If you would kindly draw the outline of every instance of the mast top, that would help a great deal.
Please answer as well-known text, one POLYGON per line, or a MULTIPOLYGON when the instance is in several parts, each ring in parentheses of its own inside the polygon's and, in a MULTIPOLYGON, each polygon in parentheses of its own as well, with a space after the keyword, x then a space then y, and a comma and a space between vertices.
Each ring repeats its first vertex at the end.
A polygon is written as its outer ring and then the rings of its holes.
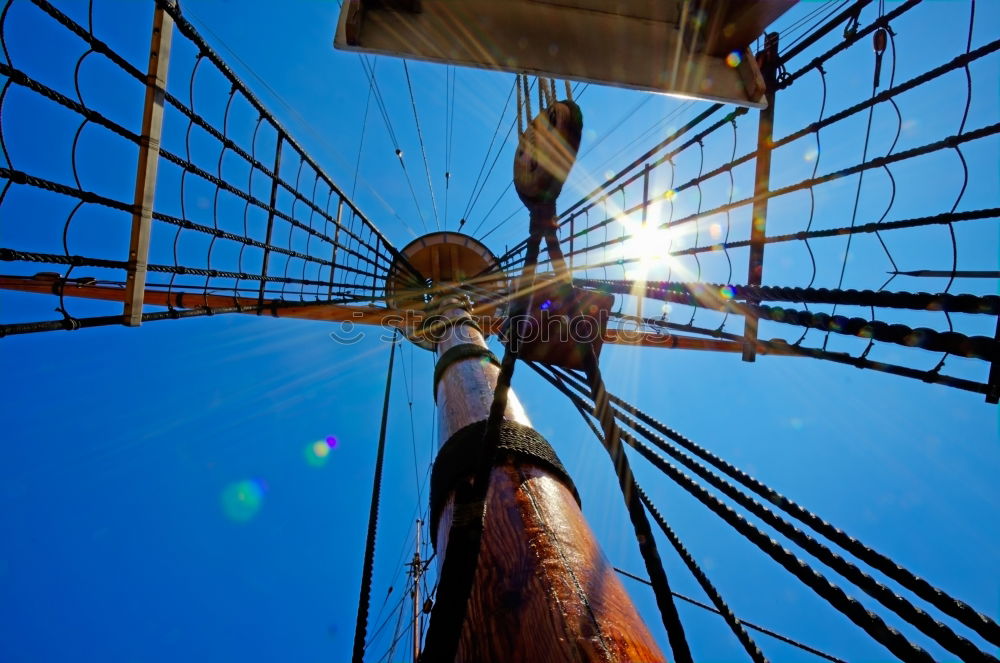
MULTIPOLYGON (((386 287, 387 304, 394 310, 424 314, 434 310, 438 301, 445 295, 460 293, 470 297, 474 314, 481 316, 495 316, 501 306, 508 289, 508 279, 500 267, 498 259, 485 245, 468 235, 446 231, 438 231, 419 237, 400 250, 400 256, 391 267, 386 287), (410 273, 400 261, 406 261, 430 280, 430 287, 414 287, 410 273)), ((407 333, 410 339, 422 348, 433 350, 433 344, 407 333)))

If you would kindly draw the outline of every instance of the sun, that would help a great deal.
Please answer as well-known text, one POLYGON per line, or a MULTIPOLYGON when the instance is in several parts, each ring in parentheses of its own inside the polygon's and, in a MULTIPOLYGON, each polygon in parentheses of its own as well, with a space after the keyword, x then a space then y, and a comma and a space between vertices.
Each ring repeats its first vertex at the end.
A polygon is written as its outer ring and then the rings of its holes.
POLYGON ((626 261, 626 268, 629 277, 635 279, 645 279, 655 268, 673 265, 674 259, 670 254, 673 234, 670 229, 661 228, 649 223, 644 223, 623 217, 617 220, 624 226, 626 237, 621 248, 620 258, 626 261))

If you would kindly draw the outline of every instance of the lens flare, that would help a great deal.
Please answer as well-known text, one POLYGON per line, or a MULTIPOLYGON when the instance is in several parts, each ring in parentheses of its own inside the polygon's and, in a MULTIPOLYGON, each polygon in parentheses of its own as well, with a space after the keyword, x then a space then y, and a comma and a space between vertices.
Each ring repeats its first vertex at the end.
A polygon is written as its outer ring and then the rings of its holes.
POLYGON ((626 238, 621 247, 621 252, 618 258, 622 265, 627 261, 631 263, 627 274, 628 278, 644 279, 652 268, 673 263, 673 258, 669 255, 672 235, 671 230, 649 223, 645 224, 625 217, 621 217, 617 220, 625 227, 626 238))
POLYGON ((339 443, 337 438, 331 435, 326 438, 326 442, 327 446, 331 449, 335 449, 339 443))
POLYGON ((237 522, 247 522, 254 518, 260 510, 267 487, 263 481, 258 479, 249 479, 232 483, 226 486, 221 497, 223 511, 228 518, 237 522))
POLYGON ((310 443, 306 446, 304 453, 307 463, 314 467, 321 467, 326 464, 331 450, 331 447, 326 440, 321 440, 310 443))
POLYGON ((726 57, 726 63, 729 67, 734 68, 738 67, 742 62, 742 55, 738 51, 734 51, 729 53, 726 57))

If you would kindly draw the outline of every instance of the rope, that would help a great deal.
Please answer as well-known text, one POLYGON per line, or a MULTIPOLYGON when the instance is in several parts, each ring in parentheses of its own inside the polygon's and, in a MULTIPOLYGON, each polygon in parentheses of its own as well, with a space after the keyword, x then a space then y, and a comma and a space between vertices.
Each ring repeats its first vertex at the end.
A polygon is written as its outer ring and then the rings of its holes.
POLYGON ((361 585, 353 648, 352 663, 363 663, 369 610, 377 528, 387 425, 392 376, 398 332, 395 332, 391 343, 389 363, 387 373, 375 466, 363 564, 361 585))
MULTIPOLYGON (((821 651, 762 626, 740 619, 740 623, 747 628, 761 633, 835 663, 847 663, 846 661, 821 651)), ((721 614, 717 608, 674 591, 673 596, 685 602, 716 614, 721 614)), ((618 567, 613 568, 619 574, 641 583, 652 586, 650 582, 646 579, 628 572, 618 567)))
MULTIPOLYGON (((864 606, 751 523, 682 472, 628 433, 621 431, 620 438, 634 448, 682 488, 701 502, 728 524, 847 617, 894 654, 907 662, 933 663, 934 659, 930 654, 889 626, 876 614, 864 608, 864 606)), ((597 415, 595 409, 552 378, 549 381, 579 406, 597 415)))
MULTIPOLYGON (((517 84, 516 79, 513 87, 512 86, 499 117, 482 163, 473 184, 471 193, 462 216, 463 221, 467 220, 472 208, 480 182, 495 141, 514 92, 514 88, 517 84)), ((509 136, 510 131, 508 131, 508 135, 505 139, 504 144, 509 136)), ((482 185, 485 186, 485 181, 482 185)))
POLYGON ((993 644, 1000 644, 1000 625, 962 601, 949 595, 891 559, 879 553, 763 483, 632 405, 610 393, 609 401, 622 410, 710 464, 752 491, 815 530, 873 568, 881 572, 950 616, 955 618, 993 644))
MULTIPOLYGON (((797 183, 749 197, 659 225, 659 229, 670 229, 748 205, 760 200, 779 197, 865 171, 946 149, 952 149, 959 145, 1000 133, 1000 123, 994 123, 966 133, 950 136, 938 141, 886 156, 876 158, 821 176, 806 179, 797 183)), ((610 224, 617 218, 622 216, 626 217, 641 210, 646 202, 639 203, 582 231, 578 235, 610 224)), ((594 245, 590 250, 602 249, 621 244, 632 239, 632 235, 623 236, 594 245)), ((504 254, 499 263, 509 265, 511 256, 515 254, 518 246, 504 254)), ((622 258, 608 264, 620 264, 635 262, 634 258, 622 258)), ((675 196, 681 187, 676 187, 669 192, 671 197, 675 196)), ((636 181, 642 177, 642 172, 632 177, 631 181, 636 181)), ((712 126, 721 126, 730 120, 727 119, 712 126)), ((692 139, 688 144, 695 144, 696 140, 692 139)), ((600 267, 601 263, 589 267, 600 267)), ((561 225, 569 221, 564 219, 561 225)))
MULTIPOLYGON (((851 227, 840 227, 828 229, 806 230, 793 233, 766 236, 763 240, 765 244, 783 243, 794 241, 803 241, 807 243, 810 239, 839 236, 848 234, 873 233, 878 234, 880 231, 948 224, 948 222, 990 219, 1000 216, 1000 208, 988 208, 984 209, 950 213, 946 212, 930 216, 899 220, 890 222, 872 222, 851 227)), ((678 257, 692 254, 739 248, 750 245, 748 239, 674 251, 667 254, 671 257, 678 257)))
MULTIPOLYGON (((657 435, 652 431, 620 411, 613 411, 613 415, 669 455, 738 504, 745 508, 787 538, 821 561, 950 651, 968 660, 996 661, 997 659, 982 651, 968 640, 888 588, 820 542, 782 518, 657 435)), ((664 468, 669 465, 662 458, 640 443, 634 444, 630 442, 640 453, 673 478, 672 472, 664 468)), ((579 391, 583 391, 584 385, 570 382, 579 391)))
POLYGON ((675 660, 681 663, 694 663, 680 617, 673 599, 668 579, 657 549, 651 528, 636 489, 635 479, 620 440, 621 432, 615 422, 608 404, 606 391, 593 348, 588 346, 584 360, 585 372, 594 404, 593 413, 600 422, 603 430, 601 441, 611 459, 645 565, 653 586, 655 597, 675 660))
POLYGON ((379 241, 381 245, 393 255, 394 260, 400 263, 415 276, 419 276, 419 272, 393 246, 384 235, 345 195, 329 176, 317 163, 279 123, 242 81, 235 74, 201 36, 194 27, 181 13, 178 4, 169 0, 155 0, 172 17, 179 32, 192 41, 200 53, 210 60, 213 64, 240 92, 254 108, 284 135, 286 141, 299 157, 306 162, 337 195, 341 197, 351 209, 352 213, 379 241))
MULTIPOLYGON (((869 106, 861 160, 862 164, 867 161, 871 134, 872 123, 874 112, 874 105, 869 106)), ((842 288, 854 233, 848 233, 847 242, 844 252, 837 283, 837 290, 842 288)), ((862 170, 859 174, 852 209, 850 227, 855 225, 857 218, 864 175, 866 171, 862 170)), ((876 51, 876 72, 881 63, 882 53, 876 51)), ((871 95, 873 98, 877 90, 877 74, 872 86, 871 95)), ((823 341, 823 347, 825 350, 829 335, 829 331, 823 341)), ((832 313, 836 313, 836 305, 834 305, 832 313)))
POLYGON ((662 531, 704 591, 714 603, 717 610, 723 617, 752 660, 756 663, 767 663, 767 659, 746 631, 742 623, 735 616, 729 607, 676 534, 669 526, 659 510, 654 506, 641 486, 636 485, 636 491, 642 503, 655 520, 662 531))
MULTIPOLYGON (((424 280, 345 196, 282 128, 184 18, 174 3, 162 2, 162 9, 174 18, 179 33, 194 43, 197 55, 189 72, 189 96, 185 101, 166 91, 163 99, 186 119, 185 157, 166 149, 160 152, 164 160, 181 168, 181 218, 153 210, 152 219, 174 225, 174 264, 151 267, 177 276, 184 274, 204 277, 202 293, 209 294, 213 278, 235 278, 231 291, 236 298, 242 278, 296 285, 300 298, 331 299, 334 286, 355 290, 352 296, 368 293, 377 298, 390 264, 397 263, 420 281, 424 280), (203 62, 212 65, 231 85, 221 92, 225 97, 220 129, 215 127, 197 112, 194 96, 194 82, 203 62), (257 140, 261 124, 273 128, 299 161, 298 175, 292 183, 279 176, 278 169, 257 159, 257 140), (203 179, 215 188, 210 213, 213 221, 199 224, 185 215, 187 175, 203 179), (286 245, 249 235, 249 210, 251 206, 286 224, 286 245), (259 113, 249 143, 229 135, 229 124, 239 96, 259 113), (184 229, 209 235, 203 265, 180 264, 178 248, 184 229), (252 276, 243 268, 246 246, 285 256, 284 267, 252 276), (218 150, 213 173, 192 163, 192 127, 200 127, 218 150), (290 195, 292 207, 289 213, 251 193, 256 173, 260 173, 290 195), (230 194, 244 202, 242 235, 220 222, 224 194, 230 194), (241 186, 236 186, 227 171, 234 154, 250 167, 241 186), (239 246, 232 254, 236 269, 215 268, 228 242, 239 246), (336 216, 330 215, 329 204, 335 195, 339 201, 336 216), (336 283, 333 277, 338 267, 342 276, 354 283, 336 283), (307 207, 307 221, 296 207, 300 205, 307 207), (304 242, 292 242, 301 230, 304 242), (326 210, 319 204, 323 194, 327 199, 326 210), (345 223, 341 223, 341 209, 346 208, 345 223), (322 230, 313 220, 323 218, 322 230), (314 180, 310 191, 303 183, 314 180), (291 278, 297 271, 302 278, 291 278)), ((73 79, 76 100, 39 82, 9 62, 0 63, 1 75, 8 75, 0 101, 9 86, 17 84, 77 114, 81 120, 73 138, 71 164, 75 187, 7 168, 2 175, 7 178, 0 200, 12 184, 23 184, 74 197, 79 201, 63 223, 63 264, 70 264, 64 278, 77 266, 97 263, 93 260, 72 255, 68 240, 71 223, 82 204, 98 204, 131 214, 133 205, 82 189, 77 147, 85 127, 92 124, 138 145, 147 140, 86 105, 80 83, 80 71, 84 58, 96 52, 145 86, 147 75, 121 57, 87 27, 81 26, 44 0, 32 0, 38 8, 83 41, 89 48, 77 61, 73 79)), ((179 286, 172 277, 167 289, 179 286)))
POLYGON ((422 133, 419 121, 416 104, 406 60, 404 58, 403 66, 413 114, 419 143, 423 161, 435 219, 435 223, 437 231, 441 229, 434 190, 432 182, 422 133))
MULTIPOLYGON (((685 282, 645 282, 645 296, 683 304, 700 297, 699 305, 706 306, 706 300, 719 304, 720 308, 727 307, 736 300, 781 301, 803 303, 819 303, 916 310, 942 310, 957 313, 1000 315, 1000 295, 984 295, 891 291, 763 286, 685 282)), ((629 294, 635 292, 638 282, 627 280, 574 279, 574 284, 607 293, 629 294)))

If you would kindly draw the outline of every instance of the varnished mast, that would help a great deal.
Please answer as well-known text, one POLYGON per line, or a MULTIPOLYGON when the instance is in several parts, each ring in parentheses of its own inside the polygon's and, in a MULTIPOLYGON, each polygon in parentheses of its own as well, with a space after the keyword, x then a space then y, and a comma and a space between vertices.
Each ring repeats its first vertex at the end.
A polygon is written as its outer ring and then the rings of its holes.
MULTIPOLYGON (((489 302, 473 313, 471 300, 465 294, 473 275, 495 272, 498 266, 488 250, 470 237, 444 232, 421 237, 403 250, 404 256, 434 282, 430 307, 411 297, 401 276, 390 284, 390 301, 398 308, 421 308, 421 319, 410 338, 437 354, 434 385, 441 444, 432 477, 431 529, 442 575, 422 662, 472 663, 665 661, 664 657, 597 542, 582 513, 573 484, 550 447, 532 427, 524 408, 512 392, 508 392, 496 450, 487 443, 487 424, 501 370, 485 341, 481 314, 496 315, 489 302), (483 504, 456 499, 478 476, 488 482, 483 504), (460 535, 465 542, 474 527, 482 527, 473 547, 449 548, 449 540, 460 535), (472 586, 446 581, 456 566, 464 567, 472 586), (456 626, 443 635, 435 623, 456 626)), ((545 87, 548 105, 523 131, 514 165, 515 186, 530 210, 533 228, 549 228, 554 216, 554 201, 574 160, 583 122, 578 107, 570 101, 555 102, 553 89, 545 87)), ((510 292, 510 315, 534 278, 526 272, 510 292)), ((471 291, 494 290, 501 284, 473 282, 471 291)))
MULTIPOLYGON (((665 661, 614 571, 600 549, 569 487, 549 469, 511 457, 493 469, 490 480, 484 536, 456 662, 574 661, 587 662, 665 661)), ((437 388, 441 440, 446 440, 466 426, 486 420, 500 369, 476 356, 453 363, 444 370, 437 388)), ((482 334, 470 325, 451 325, 436 349, 439 358, 451 348, 465 343, 487 347, 482 334)), ((443 510, 438 523, 436 547, 439 557, 443 557, 452 523, 453 495, 443 510)), ((528 416, 514 394, 510 394, 505 419, 530 428, 528 416)), ((457 297, 444 300, 442 315, 449 318, 470 316, 457 297)))

